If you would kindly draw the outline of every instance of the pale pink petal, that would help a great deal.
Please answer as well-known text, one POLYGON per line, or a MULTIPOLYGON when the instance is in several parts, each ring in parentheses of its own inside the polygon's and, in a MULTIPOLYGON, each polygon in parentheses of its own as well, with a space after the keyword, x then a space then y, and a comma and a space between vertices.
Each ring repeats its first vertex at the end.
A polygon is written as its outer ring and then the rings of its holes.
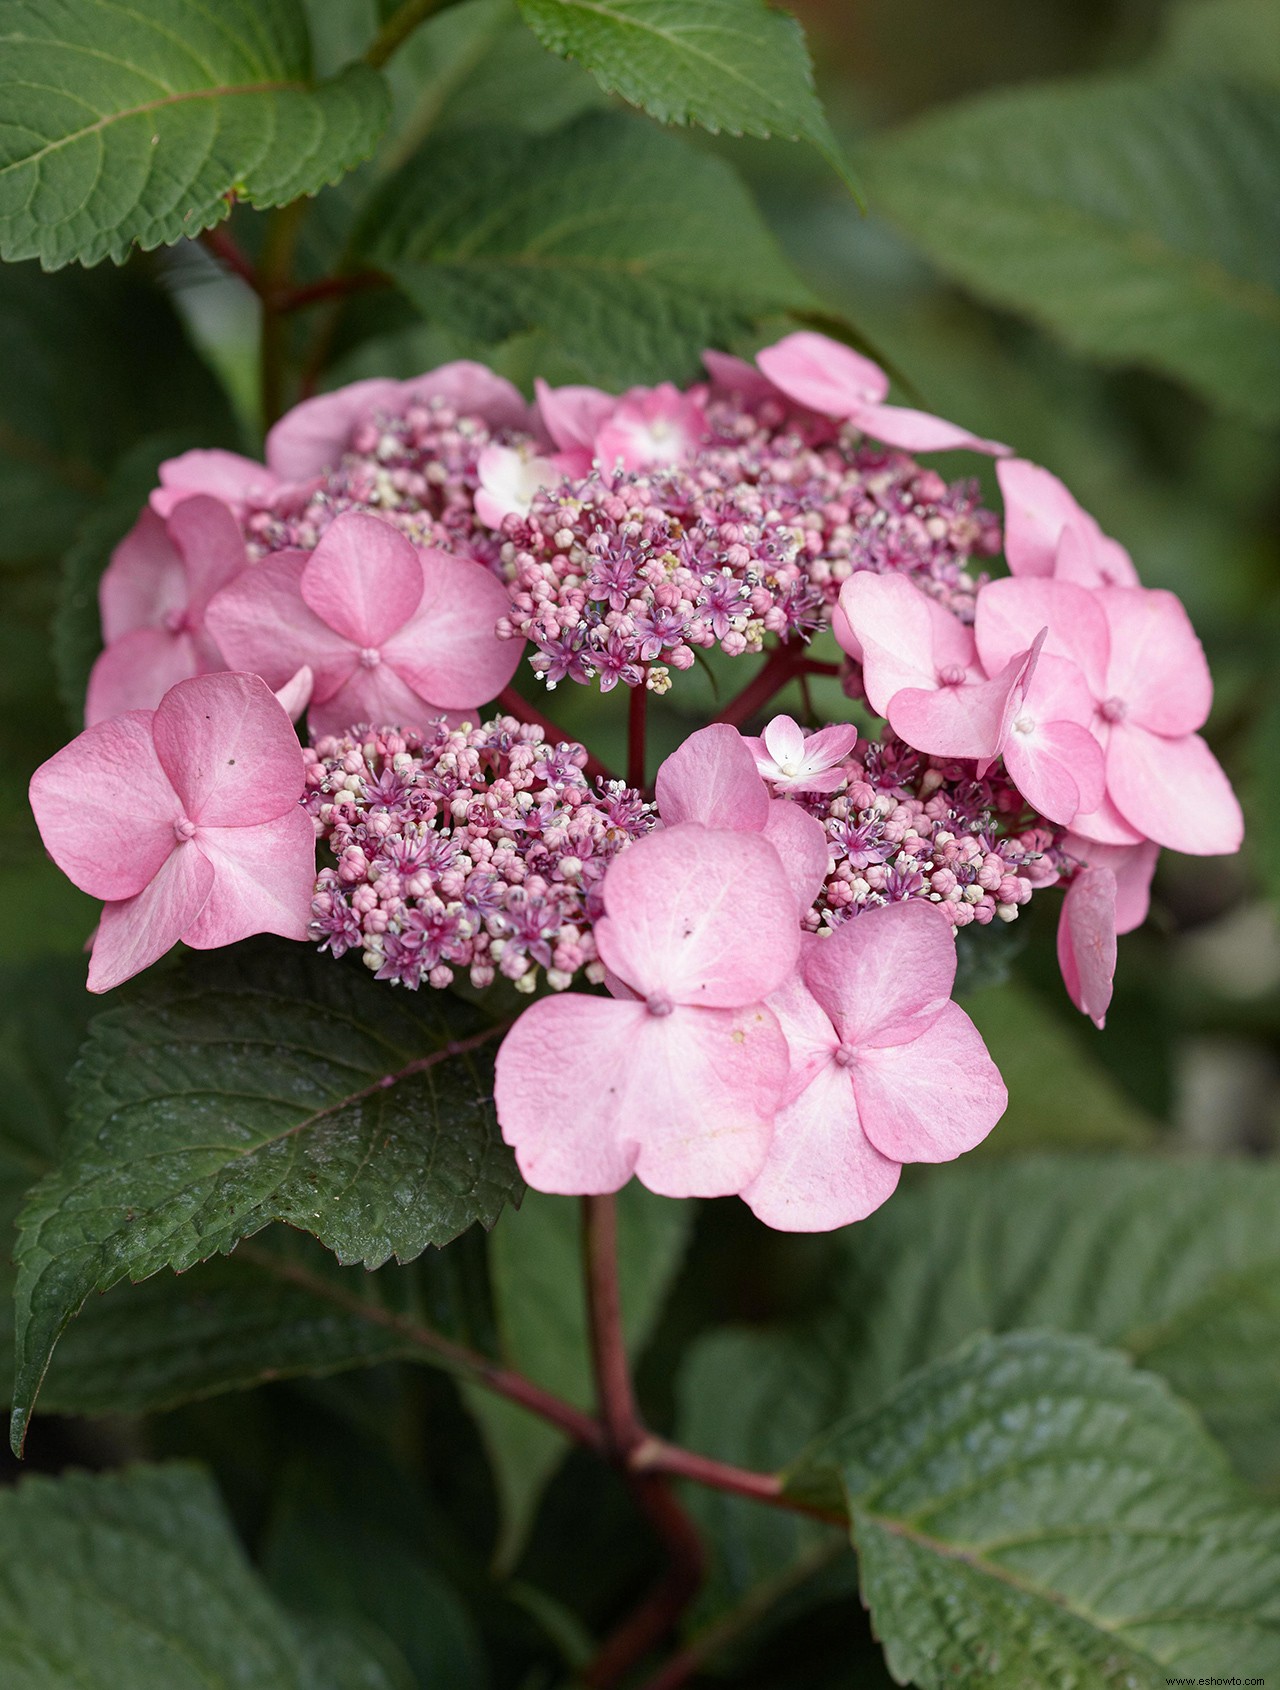
POLYGON ((108 645, 137 628, 163 626, 167 617, 184 614, 187 603, 187 579, 183 561, 160 517, 150 508, 144 509, 133 528, 116 547, 100 582, 98 595, 103 638, 108 645))
POLYGON ((423 597, 423 571, 418 548, 387 520, 358 511, 337 516, 313 551, 301 575, 300 588, 304 602, 316 616, 357 648, 379 648, 414 615, 423 597))
POLYGON ((765 400, 780 397, 779 390, 751 364, 734 356, 709 348, 702 353, 702 361, 716 387, 721 393, 738 396, 749 406, 765 400))
POLYGON ((804 980, 846 1044, 862 1048, 894 1045, 912 1040, 940 1014, 950 995, 956 968, 954 932, 944 916, 925 902, 908 900, 865 911, 844 923, 831 936, 806 947, 803 960, 804 980))
POLYGON ((830 856, 825 829, 817 819, 791 800, 781 798, 770 801, 763 836, 777 853, 802 915, 807 912, 817 897, 830 868, 830 856))
POLYGON ((309 666, 304 665, 281 687, 273 690, 275 697, 290 720, 296 722, 306 709, 311 697, 314 685, 314 674, 309 666))
MULTIPOLYGON (((799 1096, 822 1068, 828 1064, 841 1042, 829 1017, 804 983, 802 969, 798 969, 766 1001, 775 1016, 786 1040, 789 1054, 789 1076, 783 1104, 799 1096)), ((807 938, 802 940, 802 962, 811 941, 807 938)))
POLYGON ((504 1140, 513 1146, 523 1175, 536 1190, 575 1194, 617 1191, 634 1172, 651 1189, 672 1197, 734 1194, 759 1170, 768 1146, 772 1119, 788 1075, 786 1045, 775 1018, 762 1004, 724 1011, 675 1008, 670 1015, 653 1015, 641 1004, 568 994, 536 1003, 519 1018, 498 1052, 494 1096, 504 1140))
POLYGON ((1105 770, 1102 750, 1089 730, 1072 721, 1038 721, 1021 730, 1017 718, 1002 750, 1006 768, 1015 786, 1031 806, 1050 821, 1069 826, 1079 811, 1092 812, 1101 802, 1105 788, 1105 770))
POLYGON ((91 726, 128 711, 154 709, 171 686, 200 672, 202 666, 192 637, 185 633, 172 633, 162 627, 139 627, 115 640, 97 658, 90 673, 85 704, 85 725, 91 726))
POLYGON ((998 675, 989 680, 941 686, 931 690, 908 688, 894 694, 885 713, 894 731, 912 747, 932 755, 990 760, 999 754, 1012 715, 1015 695, 1024 675, 1030 653, 1017 653, 998 675))
POLYGON ((1042 628, 1049 630, 1043 649, 1047 656, 1070 659, 1080 669, 1096 700, 1108 696, 1104 689, 1109 652, 1107 621, 1097 594, 1067 582, 1024 577, 995 580, 984 585, 978 593, 974 632, 982 664, 989 674, 1004 666, 1016 653, 1028 649, 1042 628))
POLYGON ((1060 536, 1065 526, 1092 522, 1059 478, 1029 460, 1010 458, 997 465, 997 475, 1005 507, 1005 555, 1012 575, 1049 577, 1054 574, 1060 536))
POLYGON ((842 762, 853 750, 858 738, 858 730, 855 723, 831 723, 811 734, 804 743, 808 760, 832 764, 842 762))
POLYGON ((521 639, 499 639, 496 623, 511 610, 507 592, 492 572, 476 562, 427 547, 419 550, 425 586, 419 611, 383 646, 383 658, 417 694, 444 708, 472 710, 497 696, 513 677, 524 649, 521 639))
POLYGON ((551 458, 533 456, 514 448, 491 444, 482 450, 477 461, 478 487, 475 494, 475 508, 480 521, 490 528, 499 529, 507 515, 527 516, 537 492, 557 484, 563 472, 559 464, 551 458))
POLYGON ((267 684, 257 675, 223 671, 181 683, 170 690, 156 710, 152 728, 158 759, 184 806, 187 818, 201 827, 246 827, 278 818, 303 796, 305 781, 302 754, 292 724, 267 684))
POLYGON ((953 616, 902 576, 883 576, 861 570, 850 577, 841 591, 840 605, 862 651, 863 683, 870 706, 881 715, 886 715, 891 698, 904 689, 931 689, 939 685, 939 673, 954 667, 957 673, 967 673, 974 663, 975 655, 972 634, 953 616))
POLYGON ((183 499, 193 494, 207 494, 219 499, 237 512, 250 503, 268 504, 279 486, 279 477, 261 463, 235 453, 217 449, 194 449, 159 465, 160 488, 151 493, 150 507, 164 518, 183 499))
POLYGON ((284 415, 269 431, 266 441, 266 462, 275 475, 289 481, 301 481, 338 465, 357 426, 381 412, 399 411, 402 383, 383 378, 363 380, 302 402, 284 415))
POLYGON ((757 365, 772 384, 795 403, 835 419, 849 418, 856 409, 882 401, 888 390, 888 378, 874 361, 827 337, 806 330, 788 336, 757 354, 757 365))
POLYGON ((804 733, 794 719, 784 715, 778 715, 767 724, 762 735, 764 746, 775 765, 782 769, 791 764, 793 773, 804 759, 806 742, 804 733))
POLYGON ((555 446, 562 451, 577 449, 594 455, 597 434, 619 402, 617 397, 588 386, 566 386, 554 390, 539 377, 535 382, 538 414, 547 434, 555 446))
POLYGON ((56 864, 82 891, 107 900, 130 900, 152 880, 175 847, 174 825, 181 817, 181 803, 158 760, 152 734, 152 712, 138 709, 86 729, 37 769, 30 782, 30 802, 44 845, 56 864))
POLYGON ((642 996, 718 1008, 738 1007, 767 997, 795 967, 800 938, 795 898, 775 850, 762 836, 683 823, 648 835, 614 858, 602 883, 606 917, 596 925, 595 935, 602 962, 642 996))
POLYGON ((1105 866, 1089 866, 1078 872, 1070 883, 1061 909, 1057 935, 1057 955, 1064 984, 1073 1003, 1101 1029, 1111 1000, 1117 957, 1117 881, 1112 869, 1105 866))
POLYGON ((1243 816, 1226 775, 1203 739, 1194 733, 1172 739, 1156 735, 1132 722, 1114 724, 1106 757, 1108 793, 1126 821, 1145 836, 1168 848, 1189 854, 1209 856, 1236 853, 1243 841, 1243 816))
POLYGON ((457 360, 400 384, 400 410, 413 402, 445 399, 459 412, 477 414, 492 428, 529 429, 531 425, 531 408, 515 386, 482 364, 469 360, 457 360))
POLYGON ((859 1114, 867 1138, 884 1155, 901 1162, 944 1162, 972 1149, 986 1137, 1007 1108, 1007 1091, 976 1027, 961 1007, 949 1001, 928 1027, 911 1043, 860 1049, 850 1071, 859 1114))
POLYGON ((623 396, 599 430, 595 449, 602 463, 610 468, 619 462, 628 471, 682 463, 693 454, 708 429, 701 389, 683 393, 669 382, 652 389, 635 388, 623 396))
POLYGON ((199 619, 213 595, 237 576, 247 563, 247 552, 239 524, 224 503, 205 494, 182 498, 174 506, 167 520, 168 533, 183 558, 186 571, 188 616, 199 619))
POLYGON ((423 729, 447 713, 438 703, 422 698, 387 662, 370 669, 357 665, 342 686, 323 700, 313 699, 308 710, 308 726, 313 738, 325 734, 341 734, 357 724, 423 729))
POLYGON ((1092 589, 1111 586, 1131 587, 1140 585, 1138 574, 1127 551, 1119 542, 1103 534, 1089 517, 1082 522, 1064 528, 1060 536, 1053 568, 1054 578, 1092 589))
POLYGON ((1181 602, 1170 591, 1136 588, 1107 588, 1097 593, 1109 626, 1111 655, 1105 683, 1107 694, 1123 701, 1126 717, 1153 732, 1172 738, 1197 731, 1207 718, 1212 701, 1212 681, 1202 647, 1181 602))
MULTIPOLYGON (((1125 820, 1109 795, 1104 795, 1102 802, 1095 810, 1078 812, 1071 825, 1073 833, 1101 846, 1112 847, 1134 847, 1144 843, 1145 836, 1125 820)), ((1103 723, 1098 737, 1103 750, 1105 770, 1106 753, 1110 737, 1109 725, 1103 723)))
POLYGON ((282 687, 305 665, 314 670, 314 696, 323 701, 345 683, 358 661, 358 650, 311 611, 302 599, 301 582, 310 554, 287 550, 268 557, 243 572, 211 601, 206 613, 206 624, 231 668, 260 674, 271 688, 282 687))
POLYGON ((965 449, 996 455, 1006 455, 1011 449, 1004 444, 979 437, 960 427, 936 416, 909 408, 879 404, 865 404, 850 412, 850 419, 863 433, 886 444, 913 452, 965 449))
POLYGON ((1130 846, 1103 845, 1073 833, 1064 838, 1063 847, 1067 854, 1084 862, 1109 868, 1115 876, 1117 889, 1115 915, 1116 932, 1122 935, 1139 928, 1145 920, 1150 906, 1150 888, 1161 848, 1153 840, 1130 846))
POLYGON ((214 878, 207 900, 193 923, 182 932, 184 942, 199 950, 221 947, 258 933, 270 933, 294 940, 306 940, 315 886, 316 837, 313 821, 299 804, 274 820, 249 827, 200 827, 194 843, 213 866, 214 878))
POLYGON ((213 883, 213 868, 192 842, 174 847, 148 884, 138 894, 124 900, 106 902, 94 940, 87 981, 89 991, 106 992, 153 963, 170 950, 197 917, 213 883))
POLYGON ((698 822, 707 826, 756 832, 763 829, 769 813, 770 800, 749 746, 733 726, 716 723, 693 734, 658 767, 656 794, 660 815, 667 827, 683 822, 698 822))
POLYGON ((777 1114, 770 1150, 760 1174, 740 1193, 759 1220, 776 1229, 797 1232, 828 1231, 861 1220, 883 1204, 897 1187, 901 1164, 881 1154, 863 1133, 848 1069, 828 1060, 820 1067, 806 1088, 777 1114))

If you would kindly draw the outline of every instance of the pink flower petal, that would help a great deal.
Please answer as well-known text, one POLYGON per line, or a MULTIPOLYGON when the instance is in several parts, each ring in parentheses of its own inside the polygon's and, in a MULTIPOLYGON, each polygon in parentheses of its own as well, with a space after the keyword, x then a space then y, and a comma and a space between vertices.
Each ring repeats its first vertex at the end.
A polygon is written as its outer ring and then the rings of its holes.
POLYGON ((296 722, 306 709, 311 697, 314 685, 314 676, 310 666, 303 665, 282 687, 274 689, 274 695, 290 720, 296 722))
POLYGON ((1227 777, 1201 736, 1194 734, 1165 739, 1133 723, 1124 721, 1113 726, 1106 756, 1108 792, 1125 820, 1142 834, 1171 849, 1198 856, 1229 855, 1239 849, 1243 839, 1243 816, 1227 777))
POLYGON ((550 440, 561 451, 579 449, 594 455, 597 435, 619 402, 617 397, 588 386, 566 386, 554 390, 539 377, 535 382, 538 414, 550 440))
POLYGON ((184 561, 186 577, 186 605, 189 618, 200 619, 211 597, 236 577, 247 564, 247 552, 239 525, 227 506, 219 500, 205 495, 196 495, 181 499, 174 506, 166 522, 168 534, 184 561))
POLYGON ((1107 623, 1098 595, 1071 583, 1023 577, 1001 579, 987 583, 978 593, 974 633, 983 666, 989 674, 1003 667, 1016 654, 1029 648, 1042 628, 1049 630, 1043 649, 1046 656, 1069 659, 1077 665, 1096 699, 1106 698, 1105 680, 1110 648, 1107 623))
POLYGON ((108 991, 153 963, 169 951, 199 914, 212 886, 214 869, 192 842, 174 847, 148 884, 138 894, 125 900, 106 902, 94 940, 87 981, 89 991, 97 993, 108 991))
POLYGON ((897 1187, 901 1164, 882 1155, 869 1141, 861 1126, 849 1071, 827 1060, 800 1095, 778 1112, 768 1156, 759 1175, 740 1193, 759 1220, 778 1230, 797 1232, 829 1231, 863 1219, 884 1203, 897 1187))
POLYGON ((918 410, 881 404, 865 404, 850 413, 850 419, 862 432, 883 443, 913 452, 965 449, 1001 456, 1012 450, 1004 444, 979 437, 948 421, 918 410))
POLYGON ((383 658, 416 692, 436 706, 470 711, 494 698, 512 679, 524 649, 521 639, 499 639, 496 624, 511 609, 507 592, 491 571, 476 562, 427 547, 419 550, 425 586, 419 611, 383 645, 383 658))
POLYGON ((756 363, 770 382, 793 402, 831 418, 844 419, 868 404, 878 404, 888 392, 888 378, 874 361, 827 337, 803 330, 758 353, 756 363))
POLYGON ((839 603, 862 651, 863 683, 869 703, 878 714, 886 715, 891 699, 904 689, 930 690, 939 685, 939 673, 953 668, 965 674, 976 665, 973 635, 957 619, 901 576, 879 576, 869 571, 858 571, 845 582, 839 603))
POLYGON ((1034 809, 1050 821, 1069 826, 1079 811, 1092 812, 1100 804, 1106 785, 1102 750, 1088 729, 1069 721, 1039 721, 1023 732, 1016 722, 1002 749, 1006 768, 1016 788, 1034 809))
POLYGON ((527 431, 531 425, 531 409, 517 388, 484 365, 470 360, 456 360, 400 384, 399 410, 414 402, 445 399, 459 412, 478 414, 491 428, 527 431))
POLYGON ((211 891, 199 914, 181 935, 185 943, 200 950, 229 945, 256 933, 270 933, 299 941, 306 940, 315 886, 315 829, 309 814, 297 805, 279 818, 252 826, 200 827, 195 843, 214 869, 211 891))
POLYGON ((378 649, 414 615, 423 597, 423 569, 418 548, 388 521, 364 513, 352 512, 338 516, 325 532, 302 572, 300 586, 303 601, 316 616, 356 647, 378 649))
POLYGON ((167 616, 180 615, 186 610, 188 586, 184 563, 162 520, 148 507, 114 551, 100 581, 98 597, 104 642, 109 645, 138 628, 162 626, 167 616))
POLYGON ((59 868, 85 893, 111 901, 131 900, 156 876, 176 845, 174 825, 181 815, 181 803, 158 760, 152 734, 152 713, 139 709, 90 727, 38 768, 30 783, 30 802, 44 845, 59 868))
POLYGON ((795 899, 775 850, 761 835, 682 824, 647 835, 612 860, 602 885, 606 917, 597 923, 595 937, 604 964, 644 998, 717 1008, 735 1008, 767 997, 794 968, 800 946, 795 899))
POLYGON ((672 1197, 734 1194, 758 1171, 767 1150, 772 1121, 787 1075, 786 1044, 772 1014, 758 1003, 739 1010, 676 1009, 666 1016, 651 1015, 644 1005, 568 994, 532 1005, 508 1032, 497 1058, 495 1100, 504 1139, 514 1147, 521 1172, 536 1190, 576 1194, 618 1190, 634 1172, 651 1189, 672 1197))
POLYGON ((537 492, 557 484, 563 473, 560 464, 549 457, 531 456, 526 452, 492 443, 482 450, 477 461, 479 484, 475 494, 476 514, 486 526, 498 530, 508 515, 527 516, 537 492))
POLYGON ((702 353, 702 361, 715 387, 720 393, 739 396, 747 405, 754 405, 764 400, 780 398, 779 390, 751 364, 734 356, 709 348, 702 353))
POLYGON ((158 760, 182 802, 187 818, 201 827, 247 827, 278 818, 302 797, 305 782, 302 752, 288 716, 262 678, 246 673, 221 672, 180 683, 168 692, 155 713, 152 729, 158 760))
POLYGON ((770 801, 763 836, 777 853, 801 915, 807 912, 817 897, 830 868, 830 856, 825 829, 817 819, 791 800, 781 798, 770 801))
MULTIPOLYGON (((1104 795, 1102 802, 1095 810, 1078 812, 1071 825, 1074 834, 1100 846, 1113 847, 1133 847, 1144 843, 1145 836, 1125 820, 1109 795, 1104 795)), ((1104 770, 1110 735, 1109 726, 1100 738, 1104 757, 1104 770)))
POLYGON ((1108 866, 1089 866, 1076 874, 1069 886, 1061 909, 1057 937, 1057 954, 1062 977, 1072 1002, 1101 1029, 1111 1000, 1117 957, 1117 878, 1108 866))
POLYGON ((860 1118, 869 1141, 884 1155, 900 1162, 944 1162, 972 1149, 986 1137, 1007 1108, 1007 1091, 976 1027, 961 1007, 949 1001, 928 1027, 910 1043, 861 1049, 850 1070, 860 1118))
POLYGON ((896 693, 888 703, 887 718, 896 733, 914 748, 932 755, 990 760, 999 755, 1012 713, 1012 703, 1026 669, 1030 653, 1017 653, 998 675, 989 680, 925 689, 908 688, 896 693))
POLYGON ((1011 457, 997 465, 997 475, 1005 507, 1005 555, 1012 575, 1052 577, 1063 527, 1092 522, 1062 482, 1049 471, 1027 460, 1011 457))
POLYGON ((211 601, 206 614, 206 625, 231 668, 260 674, 271 688, 283 687, 302 666, 311 666, 314 676, 314 697, 321 701, 333 695, 350 676, 358 661, 358 650, 307 607, 302 597, 301 585, 309 554, 287 550, 266 558, 243 572, 211 601))
POLYGON ((313 699, 308 710, 308 726, 313 738, 326 734, 342 734, 358 723, 374 724, 422 730, 446 713, 439 704, 422 698, 386 661, 371 669, 356 665, 343 685, 323 700, 313 699))
POLYGON ((266 441, 266 460, 273 474, 288 481, 301 481, 338 465, 358 425, 379 413, 399 410, 402 384, 390 379, 374 377, 304 401, 285 414, 269 431, 266 441))
POLYGON ((1171 592, 1137 587, 1103 589, 1098 595, 1110 632, 1110 658, 1105 683, 1107 694, 1124 702, 1127 718, 1155 733, 1172 738, 1197 731, 1207 719, 1212 701, 1212 682, 1202 646, 1180 601, 1171 592))
POLYGON ((629 471, 683 463, 690 457, 707 433, 707 420, 700 390, 684 393, 668 382, 653 389, 635 388, 624 395, 600 427, 596 439, 596 452, 603 465, 610 469, 619 462, 629 471))
POLYGON ((278 476, 259 462, 237 454, 217 449, 195 449, 163 462, 159 466, 160 488, 152 492, 149 505, 161 517, 167 516, 180 501, 194 494, 209 494, 238 512, 251 503, 268 504, 280 485, 278 476))
POLYGON ((658 767, 656 793, 660 815, 667 827, 683 822, 697 822, 708 826, 757 832, 763 829, 770 812, 770 800, 749 746, 733 726, 716 723, 693 734, 658 767))
POLYGON ((783 1100, 784 1104, 796 1099, 824 1067, 829 1064, 840 1044, 840 1039, 828 1015, 805 985, 802 975, 804 956, 815 940, 807 936, 802 941, 801 966, 766 1001, 776 1018, 787 1042, 789 1057, 789 1077, 783 1100))
POLYGON ((955 943, 947 919, 926 903, 909 900, 866 911, 841 925, 832 936, 806 947, 803 962, 804 980, 846 1044, 860 1049, 901 1044, 913 1040, 940 1015, 950 995, 956 968, 955 943))
POLYGON ((806 742, 804 733, 794 719, 784 715, 777 715, 767 724, 762 735, 764 746, 774 764, 780 767, 788 764, 797 765, 804 759, 806 742))
POLYGON ((1084 523, 1068 526, 1061 533, 1054 565, 1054 578, 1094 589, 1111 586, 1131 587, 1140 585, 1138 574, 1127 551, 1120 543, 1103 534, 1089 517, 1084 523))
POLYGON ((1064 839, 1064 849, 1069 855, 1087 863, 1108 867, 1114 873, 1117 885, 1115 923, 1117 933, 1123 935, 1140 927, 1147 917, 1150 903, 1150 888, 1161 848, 1152 840, 1129 846, 1104 845, 1071 833, 1064 839))
POLYGON ((201 665, 193 639, 186 633, 171 633, 163 627, 139 627, 115 640, 97 658, 90 673, 85 704, 85 725, 91 726, 128 711, 154 709, 172 685, 199 674, 201 665))

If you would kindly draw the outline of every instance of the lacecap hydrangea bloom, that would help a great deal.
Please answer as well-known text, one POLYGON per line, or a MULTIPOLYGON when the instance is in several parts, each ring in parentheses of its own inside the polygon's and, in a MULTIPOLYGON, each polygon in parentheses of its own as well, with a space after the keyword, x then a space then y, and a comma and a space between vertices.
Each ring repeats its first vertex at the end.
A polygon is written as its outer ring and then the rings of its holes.
POLYGON ((709 351, 704 382, 608 392, 536 383, 532 402, 483 365, 459 361, 411 381, 367 380, 297 405, 268 434, 264 462, 213 450, 173 458, 101 581, 104 650, 90 680, 85 732, 36 772, 30 796, 47 848, 73 880, 105 903, 90 962, 89 989, 108 990, 180 942, 200 948, 267 931, 356 958, 391 988, 515 990, 529 998, 497 1056, 496 1112, 526 1179, 543 1191, 603 1194, 634 1178, 669 1196, 739 1195, 771 1227, 816 1231, 855 1222, 890 1197, 903 1164, 962 1155, 996 1126, 1006 1093, 974 1026, 952 998, 958 931, 1014 921, 1033 898, 1061 889, 1058 959, 1071 1000, 1101 1027, 1110 1000, 1119 936, 1143 921, 1159 848, 1212 856, 1239 848, 1242 817, 1226 777, 1201 736, 1212 691, 1201 647, 1176 597, 1142 585, 1132 561, 1050 472, 944 419, 889 404, 884 372, 847 346, 800 332, 746 361, 709 351), (710 649, 745 660, 743 689, 646 778, 645 709, 710 649), (628 696, 630 768, 611 772, 512 685, 525 658, 527 687, 552 699, 564 684, 628 696), (770 700, 794 678, 839 671, 849 706, 825 723, 770 711, 770 700), (947 481, 918 455, 960 449, 995 456, 1004 516, 984 509, 975 481, 947 481), (843 663, 816 658, 811 642, 833 635, 843 663))

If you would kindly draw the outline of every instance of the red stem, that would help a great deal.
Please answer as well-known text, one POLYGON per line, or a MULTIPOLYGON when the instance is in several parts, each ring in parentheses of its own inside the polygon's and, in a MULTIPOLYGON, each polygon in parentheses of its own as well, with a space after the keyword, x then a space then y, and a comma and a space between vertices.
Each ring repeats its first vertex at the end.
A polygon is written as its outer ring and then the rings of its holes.
MULTIPOLYGON (((570 737, 561 727, 518 693, 513 686, 507 686, 499 695, 498 702, 502 709, 522 722, 543 727, 550 744, 557 744, 569 741, 570 737)), ((588 752, 585 770, 589 775, 610 780, 615 778, 610 770, 592 754, 588 752)))
POLYGON ((344 298, 353 294, 388 285, 387 278, 379 271, 365 270, 342 275, 336 275, 286 290, 277 298, 276 307, 280 312, 289 313, 318 302, 344 298))
POLYGON ((778 645, 771 650, 764 664, 750 683, 726 705, 715 718, 715 722, 740 727, 767 704, 796 673, 804 661, 801 648, 778 645))
POLYGON ((646 782, 646 737, 648 688, 643 682, 630 691, 628 722, 628 752, 627 777, 628 785, 643 792, 646 782))
POLYGON ((251 289, 261 297, 263 293, 263 287, 254 264, 241 249, 228 230, 222 227, 214 227, 204 231, 200 237, 202 242, 224 266, 245 281, 251 289))
POLYGON ((623 1329, 617 1262, 617 1211, 613 1195, 583 1197, 583 1257, 589 1324, 589 1337, 599 1410, 615 1460, 627 1465, 633 1450, 645 1441, 646 1434, 635 1402, 623 1329))

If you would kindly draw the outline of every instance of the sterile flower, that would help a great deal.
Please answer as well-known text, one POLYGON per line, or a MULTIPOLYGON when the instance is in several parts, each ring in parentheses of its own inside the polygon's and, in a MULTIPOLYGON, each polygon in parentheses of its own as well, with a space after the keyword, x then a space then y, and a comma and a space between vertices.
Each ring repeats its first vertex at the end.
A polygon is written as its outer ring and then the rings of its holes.
POLYGON ((134 527, 114 551, 99 586, 100 615, 106 647, 92 667, 86 699, 86 723, 90 726, 127 710, 156 707, 167 690, 178 681, 227 667, 205 624, 205 612, 212 597, 242 571, 248 558, 240 529, 229 509, 216 498, 199 495, 179 499, 162 519, 152 508, 144 509, 134 527))
POLYGON ((180 939, 198 949, 215 948, 261 932, 305 939, 315 873, 315 834, 303 805, 304 758, 288 716, 258 675, 223 672, 182 681, 167 692, 155 711, 132 710, 89 728, 35 771, 30 788, 31 805, 47 850, 64 873, 87 894, 106 900, 89 967, 89 990, 104 992, 154 962, 180 939))
POLYGON ((956 967, 954 942, 946 921, 922 902, 903 902, 872 911, 826 938, 806 940, 799 974, 769 1000, 786 1034, 791 1055, 791 1079, 764 1168, 741 1193, 758 1217, 779 1230, 827 1231, 865 1217, 892 1195, 903 1163, 948 1161, 979 1144, 1000 1118, 1007 1104, 1007 1092, 972 1020, 949 998, 956 967))
POLYGON ((480 452, 477 465, 479 483, 475 497, 476 512, 481 521, 496 529, 508 515, 527 516, 536 493, 560 480, 565 470, 555 459, 533 455, 530 450, 491 444, 480 452))
POLYGON ((220 449, 195 449, 159 464, 160 487, 152 491, 149 498, 151 509, 161 517, 167 517, 179 502, 195 494, 204 494, 219 499, 239 519, 252 507, 272 505, 279 497, 301 496, 305 490, 285 481, 273 471, 255 460, 220 449))
POLYGON ((832 792, 845 783, 846 775, 843 765, 856 744, 858 733, 854 724, 833 724, 807 735, 791 717, 780 715, 770 721, 760 738, 747 738, 746 742, 754 757, 759 774, 778 792, 832 792))
POLYGON ((1005 504, 1005 555, 1014 576, 1051 576, 1085 586, 1135 586, 1139 577, 1125 548, 1103 533, 1095 519, 1079 505, 1062 482, 1045 469, 1024 459, 1005 459, 997 465, 997 474, 1005 504))
POLYGON ((607 471, 619 465, 628 472, 679 465, 689 460, 709 429, 704 403, 705 389, 683 393, 669 382, 652 389, 633 388, 617 402, 597 432, 594 451, 607 471))
POLYGON ((282 686, 301 665, 309 665, 315 677, 308 720, 314 733, 338 732, 359 721, 418 727, 447 709, 472 710, 497 694, 510 680, 519 659, 519 644, 498 639, 494 629, 508 602, 499 582, 479 564, 435 549, 417 547, 386 520, 350 512, 334 520, 313 552, 275 553, 245 572, 209 606, 208 622, 229 662, 262 675, 273 686, 282 686))
POLYGON ((599 953, 622 995, 611 1000, 570 993, 536 1002, 511 1027, 498 1054, 495 1093, 499 1122, 525 1177, 536 1190, 579 1194, 617 1191, 634 1174, 650 1189, 668 1196, 715 1196, 737 1192, 760 1171, 788 1076, 787 1045, 774 1015, 762 1001, 793 972, 800 943, 794 899, 774 849, 760 836, 687 824, 665 828, 626 848, 610 865, 603 882, 604 915, 594 929, 599 953))
POLYGON ((1101 1029, 1111 1000, 1117 956, 1117 879, 1108 866, 1087 866, 1078 871, 1068 887, 1061 911, 1057 934, 1057 956, 1063 981, 1072 1002, 1101 1029))
POLYGON ((978 437, 953 424, 923 412, 884 404, 890 382, 882 369, 870 359, 820 334, 801 330, 757 354, 757 364, 766 377, 788 399, 822 415, 850 423, 877 440, 912 451, 928 451, 964 448, 997 454, 1009 453, 1010 448, 978 437))

